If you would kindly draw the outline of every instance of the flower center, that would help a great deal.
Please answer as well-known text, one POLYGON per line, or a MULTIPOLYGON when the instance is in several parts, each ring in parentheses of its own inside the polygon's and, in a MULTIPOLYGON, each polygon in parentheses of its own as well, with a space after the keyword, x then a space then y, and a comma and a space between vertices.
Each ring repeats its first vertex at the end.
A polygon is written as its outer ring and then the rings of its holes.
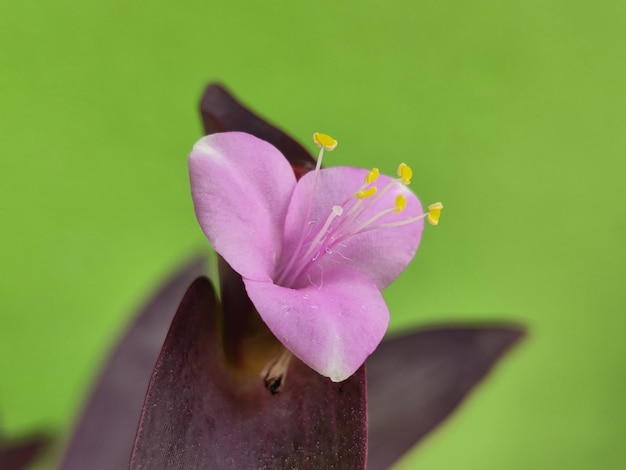
POLYGON ((332 151, 337 145, 337 141, 326 134, 315 133, 313 139, 320 149, 305 213, 305 223, 301 230, 295 249, 278 274, 276 283, 285 286, 292 286, 317 263, 326 255, 333 253, 333 248, 357 235, 371 230, 384 229, 410 224, 425 219, 433 225, 437 226, 443 206, 438 202, 430 205, 427 212, 416 217, 404 218, 400 216, 395 220, 387 218, 381 223, 381 218, 389 214, 401 214, 408 204, 404 195, 399 193, 390 207, 373 209, 377 202, 396 185, 406 186, 411 183, 412 169, 404 163, 399 164, 397 171, 397 178, 393 179, 381 189, 375 185, 380 175, 378 168, 374 168, 367 173, 363 184, 354 191, 351 196, 339 204, 333 206, 325 220, 312 224, 310 218, 324 151, 332 151))

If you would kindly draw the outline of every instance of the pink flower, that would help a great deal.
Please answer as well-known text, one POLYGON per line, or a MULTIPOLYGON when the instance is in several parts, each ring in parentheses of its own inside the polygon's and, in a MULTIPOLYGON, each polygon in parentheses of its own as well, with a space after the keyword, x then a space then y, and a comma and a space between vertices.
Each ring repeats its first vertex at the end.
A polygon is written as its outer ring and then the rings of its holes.
POLYGON ((214 248, 243 279, 248 294, 259 314, 272 332, 288 350, 313 369, 334 381, 343 381, 355 372, 380 342, 388 325, 389 313, 381 293, 404 269, 412 259, 420 242, 424 217, 436 224, 441 210, 441 204, 432 205, 425 215, 418 199, 406 186, 410 181, 411 169, 404 164, 399 165, 398 178, 380 175, 377 169, 369 170, 350 167, 320 168, 324 150, 332 150, 337 142, 323 134, 314 134, 315 141, 321 147, 317 168, 296 181, 291 165, 274 146, 249 134, 236 132, 208 135, 196 143, 189 157, 191 187, 196 215, 203 231, 214 248))

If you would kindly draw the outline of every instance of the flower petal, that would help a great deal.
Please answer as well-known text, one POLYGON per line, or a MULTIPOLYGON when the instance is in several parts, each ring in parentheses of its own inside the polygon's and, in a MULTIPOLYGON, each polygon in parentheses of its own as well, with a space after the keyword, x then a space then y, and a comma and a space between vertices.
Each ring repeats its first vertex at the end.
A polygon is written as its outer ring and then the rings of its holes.
POLYGON ((338 268, 319 278, 323 285, 312 285, 299 289, 292 289, 265 282, 244 279, 248 294, 261 316, 275 336, 297 357, 313 369, 337 382, 344 380, 353 374, 380 342, 388 325, 389 313, 383 298, 374 282, 362 272, 338 268))
MULTIPOLYGON (((354 236, 339 244, 317 262, 317 266, 321 266, 325 273, 339 266, 350 268, 363 272, 373 279, 380 290, 389 285, 406 267, 413 257, 420 241, 424 224, 422 220, 405 225, 369 230, 354 236)), ((286 218, 284 239, 285 253, 293 252, 304 227, 309 226, 309 222, 323 224, 335 205, 341 205, 345 200, 354 198, 354 194, 364 182, 368 170, 350 167, 332 167, 320 171, 309 220, 305 220, 307 203, 310 197, 314 176, 312 172, 302 177, 294 190, 286 218)), ((394 208, 396 198, 400 193, 407 199, 406 209, 399 213, 392 212, 375 221, 372 226, 413 218, 423 213, 420 201, 405 185, 396 184, 373 203, 372 207, 355 220, 355 228, 364 223, 373 216, 387 209, 394 208)), ((380 193, 394 179, 381 174, 376 183, 380 193)), ((377 196, 362 201, 363 206, 373 201, 377 196)))
POLYGON ((189 157, 189 166, 192 196, 196 215, 203 231, 216 251, 238 272, 244 277, 260 280, 268 280, 272 277, 281 245, 281 232, 288 202, 296 181, 291 167, 283 155, 272 145, 251 135, 239 132, 228 132, 204 137, 196 143, 189 157))

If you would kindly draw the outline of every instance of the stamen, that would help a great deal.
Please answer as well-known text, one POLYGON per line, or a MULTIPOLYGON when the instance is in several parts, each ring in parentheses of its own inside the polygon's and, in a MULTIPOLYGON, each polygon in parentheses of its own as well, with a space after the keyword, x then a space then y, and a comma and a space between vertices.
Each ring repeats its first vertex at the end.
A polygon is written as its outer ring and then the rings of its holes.
POLYGON ((355 230, 350 233, 344 235, 350 236, 355 235, 361 232, 370 225, 377 220, 382 217, 392 212, 397 212, 397 208, 390 208, 382 211, 375 215, 362 224, 355 230))
MULTIPOLYGON (((360 187, 356 190, 355 195, 357 195, 357 199, 359 199, 358 194, 363 192, 367 188, 378 179, 380 173, 378 168, 372 168, 366 175, 364 182, 360 187)), ((343 201, 342 205, 345 205, 349 202, 351 198, 347 198, 347 199, 343 201)), ((357 200, 357 205, 359 202, 357 200)))
POLYGON ((305 253, 302 258, 306 259, 317 250, 320 251, 318 245, 322 240, 325 236, 331 224, 335 218, 343 214, 343 207, 335 205, 322 228, 319 230, 317 234, 312 241, 309 247, 305 253))
MULTIPOLYGON (((338 143, 335 139, 326 134, 315 132, 313 135, 313 140, 320 148, 320 149, 313 177, 313 181, 305 215, 305 220, 309 221, 313 201, 318 180, 324 153, 324 150, 331 151, 335 149, 338 143)), ((278 279, 279 284, 285 281, 285 278, 291 269, 304 243, 306 236, 306 226, 303 226, 302 229, 297 246, 286 266, 282 271, 278 279)))
POLYGON ((412 171, 410 167, 404 163, 401 163, 398 167, 397 171, 397 175, 400 177, 401 181, 404 185, 409 185, 412 177, 412 171))
POLYGON ((441 202, 437 202, 428 206, 427 220, 430 224, 434 225, 438 225, 441 213, 443 206, 441 202))
POLYGON ((395 222, 392 222, 383 224, 369 228, 366 230, 374 229, 394 227, 400 226, 412 223, 420 220, 427 219, 427 221, 433 225, 438 225, 439 220, 443 206, 440 202, 438 202, 428 206, 428 211, 419 216, 395 222))
POLYGON ((407 203, 405 196, 401 194, 400 194, 396 197, 395 202, 395 212, 399 213, 403 211, 406 207, 407 203))
POLYGON ((335 149, 338 143, 337 140, 326 134, 316 132, 313 135, 313 139, 316 144, 320 147, 324 147, 327 151, 331 151, 335 149))
POLYGON ((371 207, 386 193, 397 184, 399 184, 401 180, 393 180, 380 191, 376 190, 370 194, 364 194, 368 191, 361 188, 368 186, 366 182, 356 193, 357 200, 353 207, 349 210, 347 216, 339 226, 336 231, 341 232, 345 227, 350 225, 358 217, 365 212, 371 207), (376 196, 368 200, 368 203, 364 207, 360 207, 363 199, 375 195, 376 196))
POLYGON ((372 168, 367 174, 365 179, 365 183, 370 184, 374 182, 378 179, 380 173, 378 168, 372 168))
POLYGON ((377 187, 373 186, 361 191, 359 191, 355 194, 356 198, 360 200, 371 197, 372 196, 378 191, 377 187))
MULTIPOLYGON (((371 200, 369 205, 365 208, 364 208, 362 212, 370 207, 379 199, 397 184, 402 183, 400 184, 406 185, 410 184, 412 176, 412 171, 410 167, 404 163, 401 163, 398 167, 397 172, 399 179, 392 180, 389 184, 382 189, 375 198, 371 200)), ((374 168, 370 173, 376 170, 377 178, 378 176, 378 169, 374 168)), ((367 183, 367 176, 366 181, 367 183)))
POLYGON ((323 160, 324 150, 331 151, 335 149, 338 143, 335 139, 326 134, 316 132, 313 135, 313 139, 316 144, 320 149, 315 168, 315 172, 318 173, 321 168, 322 160, 323 160))
MULTIPOLYGON (((412 171, 408 165, 401 163, 398 168, 398 175, 404 174, 404 178, 395 179, 390 182, 380 191, 376 190, 371 193, 367 193, 371 188, 366 189, 369 185, 368 180, 371 174, 378 178, 379 172, 378 168, 373 168, 366 176, 365 183, 359 188, 355 194, 357 200, 355 204, 351 207, 343 221, 335 228, 335 233, 339 235, 331 237, 334 239, 346 239, 346 234, 342 232, 348 227, 362 214, 371 208, 381 197, 398 184, 408 184, 412 175, 412 171), (361 207, 361 203, 364 198, 368 198, 376 194, 374 198, 368 199, 368 203, 361 207)), ((389 209, 386 213, 396 209, 389 209)))
POLYGON ((302 277, 310 277, 309 270, 316 266, 323 270, 323 265, 319 264, 319 259, 334 253, 334 248, 355 235, 373 230, 407 225, 425 219, 432 225, 438 224, 443 207, 440 202, 428 205, 428 211, 416 217, 410 217, 403 220, 390 216, 385 222, 379 219, 394 213, 399 214, 405 210, 408 205, 403 186, 410 184, 413 173, 411 167, 401 162, 397 169, 397 178, 391 179, 382 187, 373 186, 380 176, 379 168, 373 168, 365 174, 364 183, 339 205, 333 205, 324 223, 312 222, 310 218, 324 152, 333 150, 337 145, 337 141, 326 134, 314 133, 313 140, 320 148, 316 167, 314 172, 304 215, 304 224, 293 252, 278 274, 276 283, 288 287, 297 282, 302 282, 302 277), (393 206, 383 209, 372 215, 369 211, 375 207, 380 199, 395 187, 399 189, 395 197, 393 206), (366 218, 364 222, 356 222, 362 216, 366 218))

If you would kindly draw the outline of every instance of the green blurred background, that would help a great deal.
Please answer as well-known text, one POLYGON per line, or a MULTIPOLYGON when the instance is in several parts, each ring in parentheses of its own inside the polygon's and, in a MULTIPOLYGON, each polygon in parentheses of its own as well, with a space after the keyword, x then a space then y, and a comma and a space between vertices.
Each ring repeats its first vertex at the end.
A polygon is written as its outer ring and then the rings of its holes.
POLYGON ((422 323, 503 319, 527 323, 532 333, 528 341, 510 355, 451 420, 401 463, 400 468, 452 469, 625 468, 626 396, 624 321, 625 240, 626 1, 488 0, 240 2, 95 1, 59 0, 55 2, 4 2, 0 8, 0 420, 5 431, 16 436, 41 427, 67 432, 108 349, 133 312, 162 278, 191 254, 209 248, 196 223, 189 194, 186 156, 201 130, 196 104, 206 82, 219 79, 248 104, 310 146, 312 131, 328 132, 341 142, 326 164, 375 165, 391 173, 399 160, 411 163, 416 174, 412 187, 426 203, 442 200, 446 208, 439 228, 428 228, 414 263, 386 293, 395 331, 422 323))

